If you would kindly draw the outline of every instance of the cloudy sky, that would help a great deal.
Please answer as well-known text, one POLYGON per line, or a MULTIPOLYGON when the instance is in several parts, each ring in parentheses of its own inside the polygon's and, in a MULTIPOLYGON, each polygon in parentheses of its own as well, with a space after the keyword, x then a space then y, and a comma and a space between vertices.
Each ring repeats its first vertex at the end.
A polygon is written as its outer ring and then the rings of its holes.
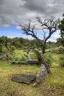
POLYGON ((35 16, 42 16, 44 18, 51 17, 49 16, 61 17, 64 12, 64 0, 0 0, 0 26, 3 25, 17 24, 21 24, 26 23, 28 19, 33 19, 37 17, 35 16))
POLYGON ((0 0, 0 24, 4 24, 17 23, 21 23, 26 22, 26 20, 30 18, 31 19, 32 19, 39 15, 40 17, 42 15, 44 17, 51 16, 55 15, 53 16, 59 16, 59 17, 63 14, 64 10, 64 0, 0 0))

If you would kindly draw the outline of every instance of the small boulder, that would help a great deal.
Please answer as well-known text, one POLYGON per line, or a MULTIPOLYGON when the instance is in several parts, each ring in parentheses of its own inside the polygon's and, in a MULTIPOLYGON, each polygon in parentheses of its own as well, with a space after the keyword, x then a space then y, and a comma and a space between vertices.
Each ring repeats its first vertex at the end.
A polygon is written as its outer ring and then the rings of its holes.
POLYGON ((36 75, 37 74, 15 74, 14 76, 13 74, 11 80, 15 82, 22 83, 29 84, 34 81, 35 81, 36 77, 35 79, 36 75))

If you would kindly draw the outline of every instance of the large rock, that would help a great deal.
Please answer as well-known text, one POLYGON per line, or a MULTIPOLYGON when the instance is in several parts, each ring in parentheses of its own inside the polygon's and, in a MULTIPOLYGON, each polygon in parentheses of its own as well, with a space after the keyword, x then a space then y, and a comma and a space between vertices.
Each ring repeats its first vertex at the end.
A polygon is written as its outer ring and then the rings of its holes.
POLYGON ((48 74, 47 71, 46 67, 42 64, 41 63, 40 72, 36 74, 30 74, 32 73, 27 74, 29 73, 25 74, 16 74, 12 75, 12 76, 11 80, 16 82, 21 83, 29 84, 33 82, 35 82, 37 84, 42 82, 45 78, 45 76, 46 78, 48 74))
POLYGON ((37 64, 38 65, 39 64, 38 60, 29 60, 27 61, 12 61, 9 63, 14 64, 21 64, 19 65, 24 64, 32 64, 30 65, 37 64))
POLYGON ((15 82, 22 83, 29 84, 34 81, 35 81, 36 74, 15 74, 14 76, 13 74, 11 80, 15 82))
MULTIPOLYGON (((50 72, 49 69, 48 63, 47 63, 38 50, 35 50, 35 51, 38 61, 35 61, 40 64, 41 64, 40 70, 39 73, 35 74, 21 74, 13 75, 11 80, 16 82, 21 83, 29 84, 33 82, 34 80, 34 85, 41 83, 45 78, 45 76, 46 78, 49 72, 50 72)), ((31 61, 29 62, 27 62, 33 64, 35 62, 31 61)))
POLYGON ((27 62, 25 61, 12 61, 9 63, 14 64, 27 64, 27 62))
POLYGON ((40 72, 36 74, 36 83, 41 83, 45 78, 46 76, 47 78, 48 73, 46 68, 43 63, 42 65, 41 63, 40 72))
POLYGON ((39 64, 38 60, 29 60, 28 59, 27 64, 31 64, 31 65, 35 64, 39 65, 39 64))

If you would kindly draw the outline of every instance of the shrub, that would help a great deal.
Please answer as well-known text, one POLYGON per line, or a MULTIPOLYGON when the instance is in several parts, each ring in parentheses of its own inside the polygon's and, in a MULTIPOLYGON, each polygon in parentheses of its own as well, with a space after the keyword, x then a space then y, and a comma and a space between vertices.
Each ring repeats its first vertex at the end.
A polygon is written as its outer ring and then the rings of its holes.
POLYGON ((24 56, 14 56, 16 57, 13 56, 12 60, 15 61, 25 61, 27 58, 24 56))
POLYGON ((8 52, 7 48, 3 46, 2 49, 2 53, 7 53, 8 52))
POLYGON ((59 59, 60 66, 63 67, 64 67, 64 56, 61 56, 59 59))
POLYGON ((52 61, 52 57, 50 53, 46 54, 45 53, 44 57, 47 62, 49 65, 50 66, 51 66, 53 59, 52 61))
POLYGON ((60 46, 58 50, 58 52, 62 54, 63 52, 64 54, 64 47, 62 46, 60 46))
POLYGON ((36 54, 33 52, 31 52, 30 55, 31 59, 37 59, 36 54))
POLYGON ((11 50, 12 52, 16 49, 15 46, 11 46, 11 50))
POLYGON ((28 59, 24 56, 22 56, 20 60, 20 61, 24 61, 28 59))
POLYGON ((53 53, 60 54, 64 54, 64 47, 62 46, 60 46, 60 47, 52 49, 51 52, 53 53))
POLYGON ((0 43, 0 54, 2 51, 2 45, 0 43))

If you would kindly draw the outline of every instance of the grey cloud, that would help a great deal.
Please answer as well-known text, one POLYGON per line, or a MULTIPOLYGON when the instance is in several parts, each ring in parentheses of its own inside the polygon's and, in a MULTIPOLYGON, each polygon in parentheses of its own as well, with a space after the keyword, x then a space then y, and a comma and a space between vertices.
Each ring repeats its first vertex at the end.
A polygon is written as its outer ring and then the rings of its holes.
POLYGON ((0 8, 0 24, 5 24, 3 23, 7 24, 5 23, 9 24, 7 23, 12 23, 16 22, 14 23, 19 22, 20 22, 20 20, 19 16, 21 16, 21 23, 22 21, 23 14, 25 16, 27 10, 28 12, 28 9, 24 8, 23 9, 23 1, 19 0, 2 0, 2 3, 1 0, 0 1, 0 5, 1 3, 0 8), (18 7, 21 5, 22 7, 18 7), (13 22, 13 21, 14 21, 15 22, 13 22))
POLYGON ((41 11, 45 10, 47 6, 45 6, 46 2, 41 0, 36 1, 38 0, 26 0, 25 7, 29 8, 31 10, 36 10, 41 11))
POLYGON ((0 24, 4 24, 19 23, 23 23, 27 22, 28 19, 33 19, 37 16, 39 15, 37 14, 42 15, 46 17, 52 15, 60 16, 64 11, 63 8, 64 10, 64 0, 0 0, 0 24))
POLYGON ((4 0, 0 0, 0 5, 3 4, 4 0))
POLYGON ((25 6, 27 8, 33 11, 35 11, 39 13, 39 12, 45 15, 50 15, 54 14, 59 13, 61 12, 62 14, 64 7, 64 1, 62 0, 24 0, 26 1, 25 6))

